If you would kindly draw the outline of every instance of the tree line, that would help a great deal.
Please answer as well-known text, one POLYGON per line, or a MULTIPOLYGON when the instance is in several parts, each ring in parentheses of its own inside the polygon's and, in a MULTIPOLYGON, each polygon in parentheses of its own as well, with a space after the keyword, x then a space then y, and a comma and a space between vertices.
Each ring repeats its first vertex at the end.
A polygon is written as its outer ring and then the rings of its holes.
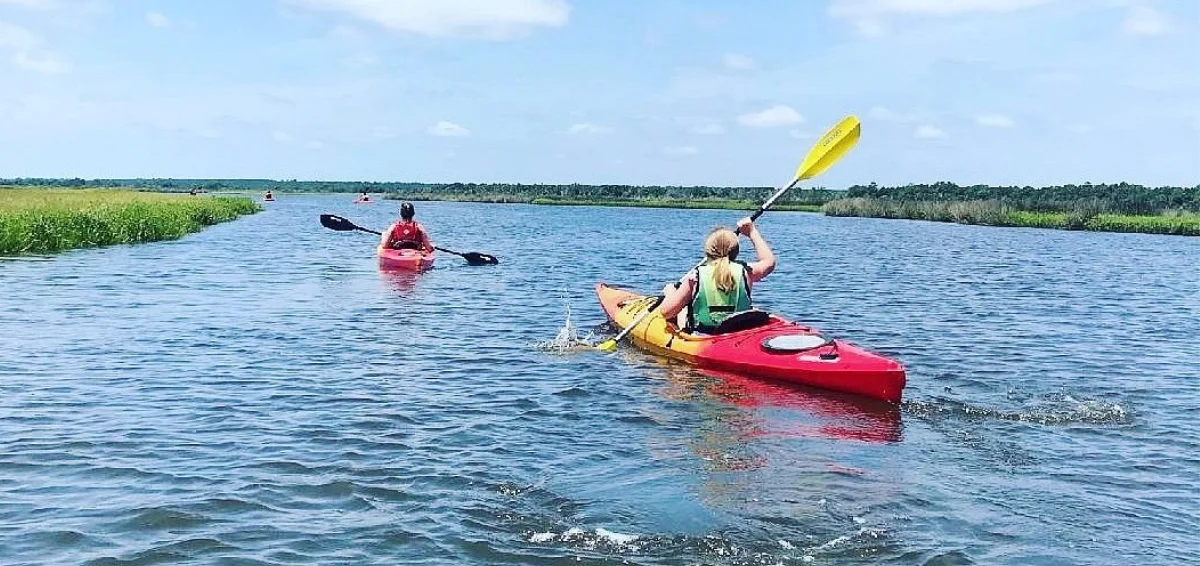
POLYGON ((996 186, 980 185, 962 186, 947 182, 929 184, 913 184, 895 187, 883 187, 876 184, 850 186, 845 193, 846 198, 869 198, 897 202, 995 201, 1018 210, 1069 213, 1083 206, 1105 212, 1139 215, 1153 215, 1172 210, 1200 211, 1200 185, 1192 187, 1148 187, 1129 183, 1101 184, 1088 183, 1059 185, 1036 188, 1031 186, 996 186))
MULTIPOLYGON (((2 185, 68 187, 126 187, 143 190, 186 192, 192 189, 208 191, 305 192, 356 193, 360 192, 393 194, 399 198, 432 199, 455 197, 460 199, 497 200, 501 197, 510 202, 530 202, 536 199, 589 200, 734 200, 763 201, 777 189, 770 187, 670 186, 620 185, 489 183, 454 183, 315 181, 254 179, 83 179, 17 178, 0 180, 2 185)), ((839 191, 817 188, 790 191, 780 202, 819 205, 838 197, 839 191)))
MULTIPOLYGON (((385 193, 395 198, 422 200, 456 199, 507 202, 531 202, 536 199, 574 200, 734 201, 762 202, 777 189, 773 187, 750 186, 734 187, 708 186, 620 185, 489 183, 452 183, 321 181, 254 179, 86 179, 19 178, 0 180, 0 184, 24 186, 77 187, 129 187, 142 190, 185 192, 191 190, 277 192, 385 193)), ((1129 214, 1158 214, 1170 210, 1200 211, 1200 187, 1148 187, 1129 183, 1101 184, 1084 183, 1042 187, 973 185, 963 186, 948 182, 899 186, 855 185, 843 190, 816 188, 790 190, 779 203, 817 205, 844 198, 867 198, 904 202, 995 201, 1016 209, 1049 212, 1071 212, 1081 207, 1109 212, 1129 214)))

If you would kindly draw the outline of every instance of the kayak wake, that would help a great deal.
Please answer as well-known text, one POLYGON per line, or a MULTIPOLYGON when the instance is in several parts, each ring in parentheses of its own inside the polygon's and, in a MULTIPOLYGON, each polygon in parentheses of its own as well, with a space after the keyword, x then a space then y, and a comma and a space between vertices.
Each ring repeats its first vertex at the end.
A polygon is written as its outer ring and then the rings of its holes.
POLYGON ((1063 392, 1046 396, 1041 402, 1027 403, 1020 410, 1012 411, 973 405, 952 399, 937 397, 927 401, 908 401, 903 404, 904 411, 915 418, 936 421, 951 418, 966 420, 998 420, 1047 425, 1075 425, 1082 424, 1105 425, 1125 425, 1133 422, 1132 412, 1120 403, 1101 399, 1078 398, 1063 392))

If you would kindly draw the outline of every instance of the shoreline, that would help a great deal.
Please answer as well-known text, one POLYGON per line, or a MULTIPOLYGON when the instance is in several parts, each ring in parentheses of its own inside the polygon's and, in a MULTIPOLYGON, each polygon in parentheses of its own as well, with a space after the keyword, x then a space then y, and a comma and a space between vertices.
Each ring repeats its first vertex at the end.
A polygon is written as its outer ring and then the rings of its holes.
MULTIPOLYGON (((385 194, 380 200, 396 201, 405 200, 416 202, 465 202, 489 204, 527 204, 541 206, 591 206, 637 208, 696 209, 756 210, 760 203, 751 201, 710 199, 704 200, 652 199, 573 199, 551 198, 522 198, 509 195, 468 196, 446 195, 422 195, 402 198, 393 194, 385 194)), ((783 204, 775 204, 771 209, 776 211, 809 212, 816 213, 821 212, 821 205, 811 204, 783 204)))
MULTIPOLYGON (((760 203, 748 201, 720 201, 648 200, 644 201, 628 200, 587 200, 565 199, 535 199, 529 204, 548 206, 591 206, 645 208, 698 209, 745 210, 753 211, 757 209, 760 203)), ((804 204, 777 204, 772 206, 772 210, 778 211, 818 213, 822 211, 822 205, 804 204)))
MULTIPOLYGON (((1152 189, 1135 185, 1064 185, 1039 189, 1030 187, 961 187, 950 183, 899 187, 853 186, 845 191, 801 190, 800 202, 781 202, 772 207, 777 211, 819 213, 836 217, 910 219, 984 226, 1042 228, 1074 231, 1200 236, 1200 212, 1195 210, 1200 187, 1169 187, 1152 189)), ((727 188, 723 198, 707 188, 696 192, 696 198, 673 198, 662 193, 632 193, 615 187, 615 198, 595 198, 595 196, 537 196, 548 188, 534 185, 444 185, 449 191, 369 191, 370 187, 359 187, 359 190, 275 190, 277 200, 286 200, 287 195, 357 195, 361 188, 367 188, 374 201, 452 202, 673 209, 756 210, 760 201, 742 197, 746 189, 727 188), (454 192, 456 186, 465 190, 454 192)), ((132 187, 120 189, 13 186, 9 190, 78 192, 78 191, 125 190, 139 194, 187 195, 179 190, 159 190, 132 187)), ((242 196, 256 204, 265 191, 250 188, 225 187, 207 190, 199 196, 224 197, 242 196)), ((608 188, 579 186, 588 190, 608 188)))

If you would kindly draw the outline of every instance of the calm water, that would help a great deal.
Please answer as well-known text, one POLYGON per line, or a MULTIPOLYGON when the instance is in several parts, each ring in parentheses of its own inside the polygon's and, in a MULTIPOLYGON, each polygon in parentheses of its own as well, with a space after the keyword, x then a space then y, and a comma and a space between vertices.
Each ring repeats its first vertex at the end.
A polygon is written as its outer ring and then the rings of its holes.
POLYGON ((534 346, 555 336, 568 316, 585 333, 604 321, 591 288, 600 279, 652 292, 691 266, 706 229, 738 218, 733 212, 417 203, 418 214, 440 246, 497 254, 502 265, 471 268, 454 256, 440 255, 438 269, 418 277, 381 275, 374 264, 372 235, 326 231, 316 222, 319 212, 337 213, 379 230, 396 210, 394 202, 355 207, 352 196, 284 197, 262 213, 173 242, 69 252, 51 260, 0 261, 0 564, 858 564, 1175 564, 1200 562, 1200 341, 1200 239, 990 228, 771 212, 760 224, 781 257, 779 268, 754 294, 762 306, 904 361, 910 371, 904 406, 893 410, 843 396, 698 372, 625 348, 615 354, 545 351, 534 346))

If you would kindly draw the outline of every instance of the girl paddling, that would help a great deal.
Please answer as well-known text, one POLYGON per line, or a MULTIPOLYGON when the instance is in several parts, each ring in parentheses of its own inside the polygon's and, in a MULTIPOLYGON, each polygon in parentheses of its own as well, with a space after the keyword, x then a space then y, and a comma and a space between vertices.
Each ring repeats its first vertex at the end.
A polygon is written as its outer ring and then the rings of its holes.
POLYGON ((737 232, 724 228, 717 228, 708 235, 704 243, 705 262, 675 283, 663 288, 664 299, 659 308, 666 320, 678 319, 680 329, 711 333, 724 320, 733 314, 752 309, 751 288, 753 284, 769 275, 776 267, 776 257, 749 217, 737 222, 737 232), (747 235, 754 247, 758 260, 748 263, 736 261, 740 249, 738 233, 747 235))
POLYGON ((380 246, 391 249, 415 249, 425 251, 431 251, 434 247, 422 225, 413 220, 415 213, 414 206, 409 202, 403 202, 400 208, 400 220, 384 231, 381 237, 380 246))

